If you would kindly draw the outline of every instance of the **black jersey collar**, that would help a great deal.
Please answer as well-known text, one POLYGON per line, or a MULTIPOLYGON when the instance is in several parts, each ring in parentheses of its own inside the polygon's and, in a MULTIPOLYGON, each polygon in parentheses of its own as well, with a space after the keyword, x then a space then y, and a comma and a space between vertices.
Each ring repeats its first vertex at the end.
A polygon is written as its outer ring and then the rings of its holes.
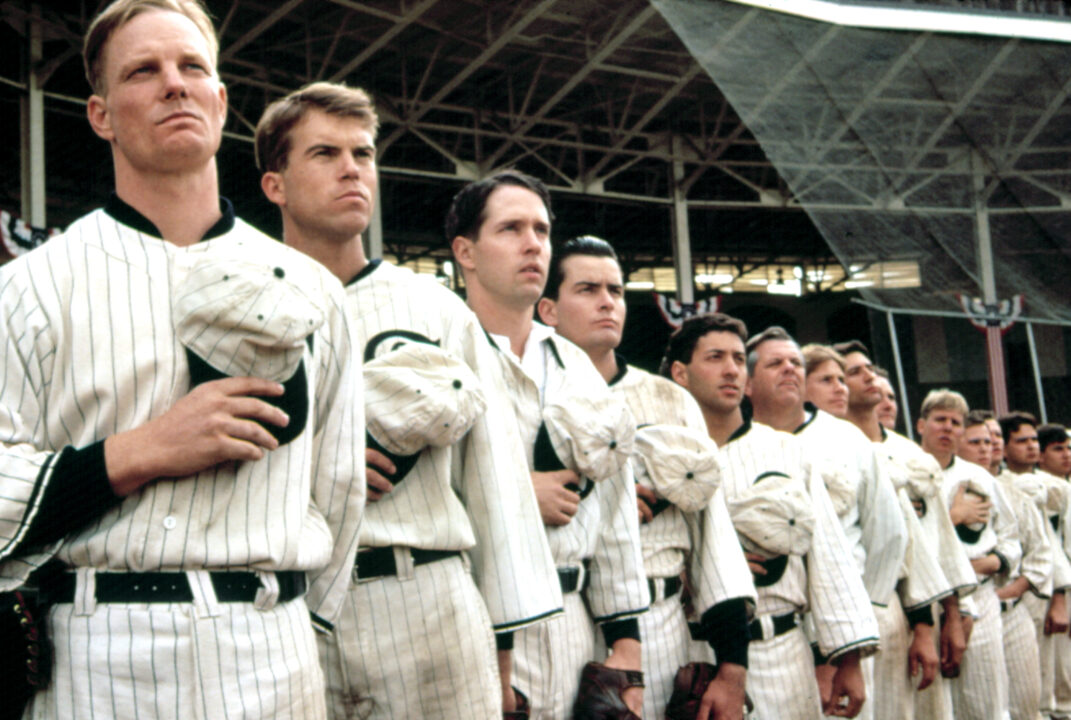
POLYGON ((748 433, 752 426, 752 420, 753 412, 749 401, 746 399, 740 404, 740 409, 743 421, 741 425, 730 435, 725 444, 727 444, 742 437, 748 433))
POLYGON ((615 352, 614 355, 617 368, 617 371, 613 377, 608 381, 608 386, 613 386, 624 378, 628 370, 628 366, 626 358, 619 353, 615 352))
MULTIPOLYGON (((153 223, 141 213, 121 199, 114 191, 110 196, 104 208, 105 212, 119 222, 132 228, 139 232, 163 239, 163 235, 153 223)), ((232 230, 234 226, 236 217, 232 203, 227 198, 219 197, 219 207, 222 217, 203 235, 202 240, 209 240, 223 235, 232 230)))
POLYGON ((382 259, 378 258, 371 260, 347 282, 344 284, 347 286, 354 285, 374 272, 382 263, 382 259))
POLYGON ((803 423, 802 423, 794 430, 792 434, 799 434, 809 426, 818 416, 818 410, 816 406, 809 402, 805 402, 804 405, 805 418, 803 423))

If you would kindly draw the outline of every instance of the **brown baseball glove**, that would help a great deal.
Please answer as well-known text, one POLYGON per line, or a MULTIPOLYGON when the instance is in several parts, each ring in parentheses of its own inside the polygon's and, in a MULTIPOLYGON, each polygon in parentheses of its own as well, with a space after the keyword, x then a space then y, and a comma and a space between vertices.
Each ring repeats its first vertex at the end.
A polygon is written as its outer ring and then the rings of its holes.
POLYGON ((674 681, 674 689, 666 708, 666 720, 696 720, 703 696, 710 682, 715 678, 717 671, 716 667, 712 664, 704 662, 692 662, 679 668, 674 681))
POLYGON ((579 688, 573 711, 573 720, 640 720, 639 716, 631 711, 622 698, 622 693, 630 687, 644 687, 643 673, 639 671, 631 671, 612 668, 600 663, 590 662, 583 669, 579 688))
POLYGON ((530 708, 527 697, 521 691, 514 687, 512 687, 516 702, 516 706, 514 711, 506 712, 503 713, 504 720, 527 720, 530 716, 530 708))

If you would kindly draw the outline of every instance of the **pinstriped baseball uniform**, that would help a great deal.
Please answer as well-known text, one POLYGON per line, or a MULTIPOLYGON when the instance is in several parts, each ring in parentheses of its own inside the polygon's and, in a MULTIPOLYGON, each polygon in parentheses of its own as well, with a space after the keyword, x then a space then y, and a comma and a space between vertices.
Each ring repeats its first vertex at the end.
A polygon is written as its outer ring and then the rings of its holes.
MULTIPOLYGON (((579 568, 586 604, 575 591, 564 594, 565 616, 523 629, 516 634, 513 656, 514 683, 531 701, 532 718, 566 718, 576 696, 582 665, 594 657, 594 624, 634 617, 648 610, 649 595, 643 569, 633 475, 628 464, 620 472, 595 484, 594 489, 582 500, 570 523, 559 527, 544 527, 557 568, 579 568)), ((535 441, 542 419, 543 403, 564 396, 590 397, 610 391, 584 352, 540 323, 534 323, 521 359, 513 355, 507 338, 495 337, 504 378, 519 424, 529 468, 533 467, 535 441)))
MULTIPOLYGON (((357 546, 358 526, 364 499, 363 412, 357 362, 353 362, 341 287, 323 268, 295 251, 289 261, 317 277, 329 310, 326 323, 311 336, 304 357, 309 403, 304 432, 258 461, 222 464, 191 477, 149 483, 53 547, 56 559, 79 572, 74 602, 57 604, 50 615, 57 656, 53 685, 34 699, 34 717, 223 717, 244 712, 250 717, 323 717, 323 694, 308 610, 326 627, 337 618, 357 546), (97 604, 91 589, 100 570, 131 572, 186 570, 194 603, 97 604), (218 603, 205 570, 261 570, 264 587, 254 603, 218 603), (270 571, 311 570, 308 599, 276 604, 279 587, 270 571)), ((212 253, 212 248, 235 241, 287 251, 228 212, 201 244, 182 249, 160 238, 146 218, 114 197, 107 208, 78 219, 64 235, 0 269, 0 297, 6 329, 2 346, 4 379, 0 386, 0 429, 5 503, 0 518, 21 517, 49 484, 63 480, 49 470, 59 457, 163 414, 191 389, 188 360, 172 326, 169 266, 186 253, 212 253)), ((25 577, 27 562, 14 557, 2 566, 6 586, 25 577)), ((21 532, 3 523, 6 553, 21 532)))
POLYGON ((1038 633, 1029 610, 1027 596, 1051 598, 1053 579, 1053 549, 1044 518, 1034 502, 1016 487, 1016 475, 1005 469, 997 479, 1009 502, 1015 515, 1022 555, 1019 565, 998 581, 1001 586, 1021 576, 1026 578, 1031 586, 1018 601, 1002 601, 1003 638, 1009 689, 1009 709, 1013 720, 1037 720, 1040 716, 1042 682, 1038 633))
MULTIPOLYGON (((802 439, 814 456, 821 458, 824 468, 837 473, 848 483, 855 501, 837 509, 847 539, 871 602, 882 609, 890 604, 903 563, 908 543, 907 529, 899 502, 891 482, 883 472, 874 446, 855 425, 807 405, 807 420, 793 433, 802 439)), ((863 665, 868 697, 857 717, 865 719, 873 717, 875 692, 875 658, 865 658, 863 665)))
POLYGON ((329 714, 348 718, 355 708, 362 718, 501 717, 501 697, 492 630, 514 630, 561 611, 561 595, 521 446, 496 355, 474 315, 457 296, 431 279, 389 264, 372 261, 347 286, 347 306, 361 354, 373 343, 405 341, 402 333, 418 333, 470 366, 482 383, 488 407, 466 436, 452 447, 427 447, 408 474, 382 499, 368 504, 360 536, 360 548, 396 547, 398 575, 359 581, 351 586, 340 623, 332 635, 320 638, 329 688, 329 714), (465 551, 467 561, 457 558, 411 567, 406 548, 465 551))
MULTIPOLYGON (((649 578, 676 578, 686 569, 695 611, 699 616, 716 604, 735 598, 746 598, 754 605, 755 588, 725 504, 723 491, 719 488, 701 513, 685 512, 673 504, 668 506, 648 522, 640 525, 645 572, 649 578)), ((673 680, 679 667, 693 660, 710 660, 711 648, 693 645, 681 601, 678 594, 669 598, 652 598, 652 609, 640 618, 641 634, 644 639, 643 668, 645 674, 644 715, 653 718, 662 716, 673 689, 673 680)), ((624 399, 638 424, 671 424, 684 426, 704 434, 708 431, 701 410, 689 393, 675 383, 632 366, 625 365, 619 360, 619 375, 610 384, 611 389, 624 399)))
POLYGON ((757 588, 757 616, 764 628, 764 639, 752 638, 749 648, 748 691, 755 703, 757 716, 764 720, 821 718, 813 660, 807 639, 799 628, 773 636, 772 617, 811 611, 819 650, 832 660, 851 650, 859 650, 865 656, 878 648, 878 627, 860 575, 851 558, 851 552, 819 472, 798 438, 745 418, 745 422, 719 450, 723 457, 723 485, 728 503, 749 488, 763 473, 776 472, 803 479, 813 502, 815 525, 811 548, 805 559, 792 554, 782 577, 771 585, 757 588))
MULTIPOLYGON (((977 607, 977 615, 961 667, 960 675, 950 681, 956 720, 1001 720, 1008 711, 1008 685, 1003 645, 1000 603, 996 596, 992 576, 979 576, 979 588, 972 595, 977 607)), ((992 552, 1000 556, 1002 567, 1017 568, 1021 556, 1016 521, 1011 504, 994 478, 985 469, 954 456, 948 467, 944 468, 943 494, 949 505, 961 484, 969 482, 981 490, 992 502, 990 517, 976 542, 962 542, 969 559, 980 558, 992 552)))
MULTIPOLYGON (((893 602, 887 609, 875 609, 881 628, 882 649, 876 656, 874 706, 876 720, 909 720, 916 717, 951 718, 951 697, 944 679, 938 674, 931 686, 920 692, 915 691, 917 682, 908 675, 907 654, 912 638, 912 632, 904 613, 925 608, 956 591, 945 575, 939 559, 946 555, 938 534, 933 532, 932 520, 942 520, 947 527, 947 544, 953 558, 959 558, 964 575, 970 574, 969 590, 974 588, 973 573, 951 525, 936 481, 933 496, 925 501, 933 513, 927 511, 929 527, 924 526, 911 503, 908 460, 926 456, 921 448, 899 435, 885 430, 882 442, 873 443, 884 471, 896 489, 901 511, 910 539, 893 602)), ((934 625, 934 640, 939 640, 939 626, 934 625)))
MULTIPOLYGON (((1044 631, 1045 618, 1048 611, 1048 603, 1038 598, 1025 597, 1024 602, 1034 621, 1041 659, 1041 712, 1043 716, 1052 715, 1059 719, 1068 714, 1069 705, 1062 705, 1056 700, 1058 676, 1057 665, 1062 656, 1071 658, 1071 644, 1066 633, 1046 635, 1044 631)), ((1071 584, 1071 563, 1064 548, 1062 519, 1068 510, 1068 488, 1065 480, 1039 469, 1034 471, 1033 476, 1046 490, 1057 494, 1055 507, 1047 503, 1042 510, 1045 521, 1044 526, 1053 548, 1053 593, 1063 593, 1071 584)), ((1041 498, 1035 498, 1035 503, 1039 502, 1041 498)))

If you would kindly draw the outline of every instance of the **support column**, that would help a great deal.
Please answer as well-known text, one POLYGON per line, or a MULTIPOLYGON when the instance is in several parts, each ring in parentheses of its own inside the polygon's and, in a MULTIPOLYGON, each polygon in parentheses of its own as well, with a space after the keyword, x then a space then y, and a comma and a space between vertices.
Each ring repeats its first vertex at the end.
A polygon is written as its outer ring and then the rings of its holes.
POLYGON ((20 99, 21 151, 20 173, 21 177, 22 218, 26 223, 35 227, 43 228, 47 226, 46 208, 45 141, 42 85, 39 72, 43 58, 42 30, 37 17, 39 9, 35 3, 31 8, 27 27, 28 49, 26 72, 28 94, 20 99))
POLYGON ((1032 365, 1033 374, 1038 401, 1040 420, 1042 424, 1046 424, 1048 421, 1039 362, 1037 354, 1037 350, 1032 323, 1026 323, 1025 327, 1027 335, 1032 365))
MULTIPOLYGON (((985 167, 977 151, 972 151, 970 155, 974 194, 976 233, 976 258, 982 286, 983 302, 989 314, 996 315, 998 304, 992 254, 989 215, 984 196, 986 182, 985 167)), ((1008 406, 1002 330, 997 319, 986 319, 986 336, 988 380, 992 409, 998 417, 1008 413, 1008 406)))
MULTIPOLYGON (((672 162, 671 187, 673 204, 672 208, 673 254, 674 269, 677 282, 677 299, 683 305, 693 305, 695 301, 694 282, 694 271, 691 254, 687 203, 682 185, 685 178, 681 137, 673 134, 672 141, 672 162)), ((684 315, 691 315, 693 311, 689 310, 684 315)))
POLYGON ((907 437, 914 440, 914 430, 911 415, 909 399, 907 393, 907 387, 904 379, 903 370, 894 316, 892 312, 886 313, 898 386, 900 414, 903 418, 907 437))
POLYGON ((366 258, 370 260, 382 258, 384 249, 383 238, 381 197, 382 185, 379 184, 375 197, 374 208, 370 223, 364 234, 365 252, 366 258))

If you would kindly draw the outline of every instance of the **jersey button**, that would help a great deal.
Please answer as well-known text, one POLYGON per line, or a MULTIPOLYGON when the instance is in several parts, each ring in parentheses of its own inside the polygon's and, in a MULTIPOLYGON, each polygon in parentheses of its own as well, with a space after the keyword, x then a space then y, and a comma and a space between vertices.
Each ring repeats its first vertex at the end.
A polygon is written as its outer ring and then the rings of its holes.
POLYGON ((177 525, 177 521, 175 517, 169 515, 164 518, 162 523, 165 530, 170 530, 174 529, 177 525))

